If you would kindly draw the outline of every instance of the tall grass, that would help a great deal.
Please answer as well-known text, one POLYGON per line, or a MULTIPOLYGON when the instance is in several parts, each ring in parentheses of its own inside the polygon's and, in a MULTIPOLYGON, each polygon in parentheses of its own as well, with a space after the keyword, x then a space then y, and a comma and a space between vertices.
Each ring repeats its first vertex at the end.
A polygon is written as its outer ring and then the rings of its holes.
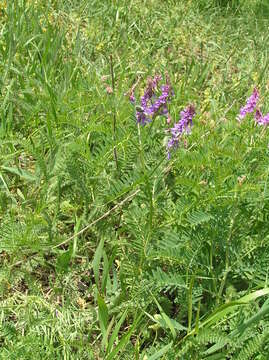
POLYGON ((266 2, 258 1, 199 2, 193 1, 47 1, 14 0, 0 2, 0 80, 0 223, 0 359, 268 359, 268 217, 269 213, 268 190, 268 128, 256 125, 251 114, 240 123, 235 117, 256 84, 261 94, 260 105, 264 113, 268 112, 268 44, 266 2), (136 96, 140 97, 148 76, 168 73, 175 93, 169 107, 172 122, 168 125, 165 117, 159 116, 145 126, 137 125, 134 107, 125 95, 137 81, 136 96), (179 118, 179 113, 189 104, 194 104, 197 112, 192 130, 168 162, 166 147, 170 128, 179 118))

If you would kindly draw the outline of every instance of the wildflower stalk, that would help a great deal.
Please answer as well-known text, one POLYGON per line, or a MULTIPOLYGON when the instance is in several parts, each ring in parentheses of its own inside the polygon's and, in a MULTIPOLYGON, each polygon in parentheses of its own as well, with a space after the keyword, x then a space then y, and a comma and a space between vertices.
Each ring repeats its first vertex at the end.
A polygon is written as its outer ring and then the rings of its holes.
POLYGON ((231 271, 229 257, 230 253, 229 249, 233 233, 235 221, 238 211, 237 210, 237 199, 238 201, 237 195, 237 191, 235 194, 236 205, 235 203, 235 210, 233 211, 233 215, 231 220, 230 223, 229 231, 228 235, 226 239, 225 250, 225 269, 224 274, 222 279, 217 297, 217 304, 219 304, 222 296, 226 281, 228 274, 231 271))
POLYGON ((111 79, 113 95, 113 136, 113 140, 114 144, 113 148, 114 158, 116 166, 119 175, 120 171, 118 161, 117 151, 116 146, 116 118, 115 99, 115 81, 113 65, 113 58, 111 53, 110 55, 110 67, 111 79))
POLYGON ((143 146, 141 138, 141 126, 139 122, 137 124, 139 145, 140 161, 142 170, 145 181, 146 190, 146 194, 148 198, 149 202, 149 213, 147 225, 147 230, 144 240, 145 238, 143 249, 141 250, 139 271, 142 271, 143 264, 146 257, 146 252, 148 244, 150 240, 152 231, 153 213, 153 198, 152 200, 153 194, 150 183, 149 178, 151 177, 147 175, 146 171, 146 167, 143 146))
POLYGON ((139 147, 140 153, 140 157, 141 165, 144 177, 145 177, 146 187, 149 199, 149 218, 148 222, 149 234, 151 233, 152 228, 153 208, 152 191, 150 185, 149 179, 146 173, 146 167, 145 163, 144 152, 142 143, 141 138, 141 126, 138 122, 137 124, 138 130, 139 147))
POLYGON ((138 134, 139 148, 140 158, 141 166, 143 171, 144 177, 145 175, 146 170, 145 163, 143 147, 141 139, 141 132, 140 123, 137 123, 138 134))
POLYGON ((217 284, 216 277, 214 271, 213 261, 214 247, 214 241, 212 237, 210 245, 210 270, 212 278, 213 284, 213 288, 215 293, 217 293, 217 284))
POLYGON ((226 281, 229 271, 230 273, 229 260, 229 248, 232 235, 232 231, 234 223, 234 217, 231 221, 230 225, 230 229, 229 234, 226 240, 225 259, 225 269, 223 277, 221 281, 221 282, 217 298, 217 304, 219 304, 221 299, 226 281))
POLYGON ((187 333, 189 334, 191 332, 192 324, 193 306, 192 297, 193 289, 195 278, 194 274, 191 278, 188 293, 188 329, 187 333))

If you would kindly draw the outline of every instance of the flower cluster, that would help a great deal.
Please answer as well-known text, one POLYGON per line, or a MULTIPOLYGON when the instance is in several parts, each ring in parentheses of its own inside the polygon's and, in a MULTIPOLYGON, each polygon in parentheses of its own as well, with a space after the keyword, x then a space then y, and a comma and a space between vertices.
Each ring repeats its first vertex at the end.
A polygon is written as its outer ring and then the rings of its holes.
MULTIPOLYGON (((165 84, 158 86, 162 79, 162 78, 159 74, 153 78, 148 78, 146 87, 139 103, 137 103, 134 92, 139 80, 132 87, 127 94, 131 103, 135 106, 136 118, 138 124, 144 125, 154 119, 158 115, 165 115, 167 120, 167 124, 171 124, 171 118, 168 109, 168 105, 174 93, 170 84, 169 78, 166 74, 165 84)), ((193 124, 193 119, 196 114, 195 107, 192 105, 188 105, 185 109, 180 112, 180 120, 169 129, 167 131, 170 137, 167 143, 167 151, 168 159, 170 159, 172 151, 178 148, 180 142, 184 134, 190 134, 193 124)), ((264 116, 258 106, 259 97, 260 97, 257 87, 254 87, 252 94, 247 100, 245 105, 241 107, 237 119, 240 121, 245 118, 247 114, 253 113, 255 110, 254 118, 257 124, 266 126, 269 125, 269 112, 264 116)))
MULTIPOLYGON (((159 85, 162 79, 162 76, 158 75, 153 78, 148 78, 146 87, 143 94, 140 99, 140 103, 136 101, 135 90, 139 80, 135 83, 126 95, 128 95, 130 102, 135 106, 136 118, 138 124, 144 125, 152 120, 158 115, 165 115, 167 126, 172 122, 168 109, 168 104, 174 94, 174 92, 170 84, 170 79, 166 73, 165 80, 165 84, 159 85)), ((174 126, 167 130, 170 136, 167 145, 168 160, 171 158, 171 152, 178 147, 183 134, 189 134, 193 125, 193 118, 195 115, 195 109, 193 105, 190 105, 180 112, 180 119, 174 126)))
POLYGON ((166 83, 159 88, 159 82, 163 79, 159 74, 153 78, 148 78, 146 88, 143 95, 141 97, 139 106, 137 106, 135 97, 134 92, 134 88, 132 88, 129 95, 129 99, 132 104, 136 105, 136 118, 138 123, 143 125, 152 120, 155 116, 160 115, 164 115, 168 117, 168 103, 171 99, 174 94, 170 84, 168 76, 166 76, 166 83), (158 97, 159 91, 160 93, 158 97))
POLYGON ((251 96, 247 99, 246 104, 245 106, 240 109, 240 113, 238 116, 238 120, 241 121, 247 114, 248 113, 252 113, 256 108, 256 111, 254 117, 256 122, 260 125, 264 125, 264 126, 269 124, 269 113, 263 116, 262 112, 261 111, 257 106, 259 99, 259 93, 256 87, 255 87, 251 96))
POLYGON ((193 125, 193 118, 196 114, 195 109, 193 105, 190 105, 184 109, 180 114, 181 118, 179 122, 174 125, 174 127, 170 128, 171 137, 168 142, 167 145, 168 159, 172 158, 171 157, 171 150, 175 149, 178 147, 181 136, 185 133, 185 134, 189 134, 191 132, 191 128, 193 125))
POLYGON ((247 114, 248 113, 252 113, 255 109, 257 105, 259 98, 259 93, 256 87, 255 87, 251 96, 247 99, 246 104, 244 107, 241 107, 239 117, 238 115, 238 120, 241 121, 247 114))

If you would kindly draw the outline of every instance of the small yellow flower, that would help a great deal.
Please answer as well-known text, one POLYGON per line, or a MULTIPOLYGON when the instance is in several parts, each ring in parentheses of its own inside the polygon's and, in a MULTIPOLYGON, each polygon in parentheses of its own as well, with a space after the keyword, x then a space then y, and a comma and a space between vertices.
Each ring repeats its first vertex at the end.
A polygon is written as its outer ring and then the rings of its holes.
POLYGON ((100 43, 96 46, 96 50, 98 51, 102 51, 104 48, 104 43, 102 42, 100 43))
POLYGON ((259 76, 257 72, 256 72, 252 74, 252 78, 254 83, 257 83, 259 76))
POLYGON ((86 301, 82 298, 80 296, 77 300, 77 302, 78 306, 82 309, 85 309, 86 305, 86 301))

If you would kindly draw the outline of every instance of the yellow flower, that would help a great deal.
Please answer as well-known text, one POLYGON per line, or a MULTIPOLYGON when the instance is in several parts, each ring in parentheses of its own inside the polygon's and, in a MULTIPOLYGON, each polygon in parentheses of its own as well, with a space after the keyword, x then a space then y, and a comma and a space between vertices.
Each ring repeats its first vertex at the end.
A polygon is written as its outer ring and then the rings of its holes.
POLYGON ((252 74, 252 78, 254 83, 257 83, 259 76, 257 72, 256 72, 252 74))
POLYGON ((104 43, 102 42, 100 43, 96 46, 96 50, 98 51, 102 51, 104 48, 104 43))

